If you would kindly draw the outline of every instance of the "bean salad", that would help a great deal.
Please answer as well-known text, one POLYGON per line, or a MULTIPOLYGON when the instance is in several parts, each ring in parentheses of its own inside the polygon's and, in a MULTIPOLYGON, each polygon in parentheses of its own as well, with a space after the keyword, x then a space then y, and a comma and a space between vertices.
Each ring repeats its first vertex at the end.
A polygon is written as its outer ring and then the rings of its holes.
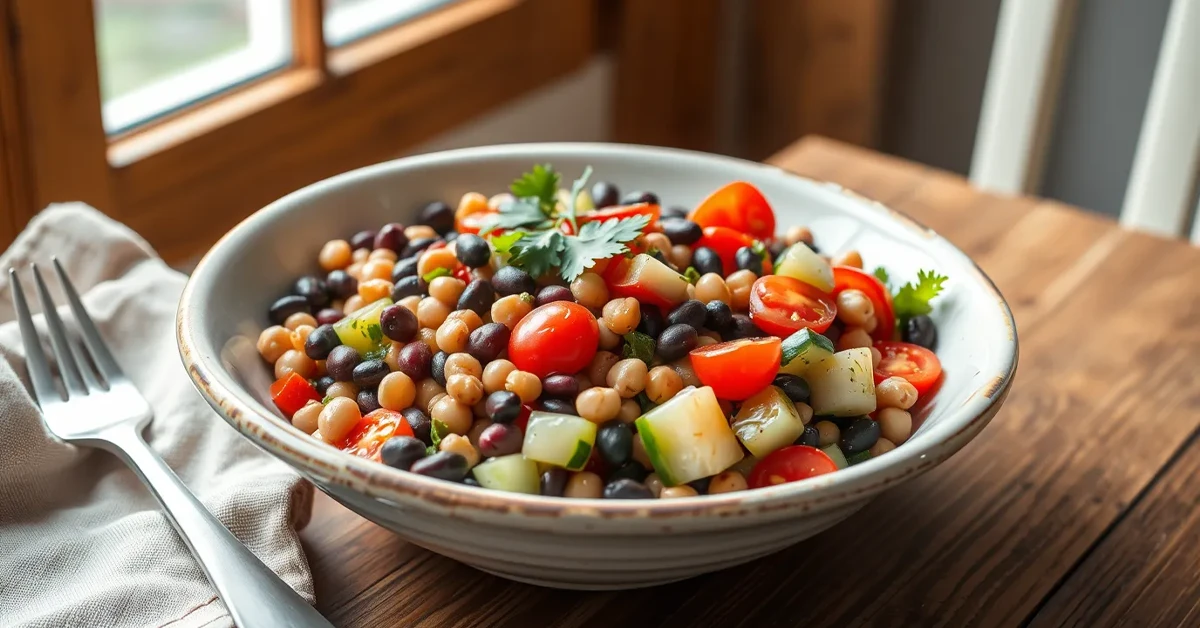
POLYGON ((715 191, 695 208, 664 207, 653 191, 622 192, 607 180, 589 186, 590 168, 568 188, 551 165, 538 165, 496 196, 466 193, 455 207, 437 200, 421 207, 416 224, 390 223, 327 241, 316 253, 313 274, 300 277, 266 312, 271 323, 258 337, 257 350, 275 372, 270 397, 295 428, 348 453, 416 474, 496 490, 574 498, 673 498, 747 490, 824 475, 887 453, 911 438, 914 408, 935 393, 942 375, 932 303, 947 277, 921 270, 916 281, 897 286, 882 267, 867 273, 861 251, 822 252, 808 227, 793 226, 777 234, 775 214, 762 192, 747 182, 733 182, 715 191))

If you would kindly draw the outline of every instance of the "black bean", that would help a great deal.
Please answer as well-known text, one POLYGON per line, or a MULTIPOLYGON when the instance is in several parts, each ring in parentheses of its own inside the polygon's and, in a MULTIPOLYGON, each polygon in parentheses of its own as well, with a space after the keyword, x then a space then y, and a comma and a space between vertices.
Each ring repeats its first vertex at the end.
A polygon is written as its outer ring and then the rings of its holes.
POLYGON ((820 434, 814 424, 806 426, 801 436, 796 440, 794 444, 801 445, 806 445, 812 447, 819 447, 820 439, 820 434))
POLYGON ((810 389, 808 383, 803 379, 795 375, 785 373, 781 373, 776 376, 772 384, 778 387, 792 402, 807 402, 810 394, 810 389))
POLYGON ((758 338, 767 336, 763 331, 756 326, 748 316, 743 314, 735 314, 733 317, 734 321, 728 339, 758 338))
POLYGON ((331 350, 326 359, 326 368, 329 375, 338 381, 348 382, 353 380, 353 371, 360 362, 361 358, 356 350, 346 345, 339 345, 331 350))
POLYGON ((420 278, 414 275, 402 278, 395 283, 391 296, 394 302, 410 296, 422 296, 426 293, 420 278))
POLYGON ((559 497, 563 496, 568 478, 568 472, 561 468, 555 467, 543 472, 540 478, 540 493, 546 496, 559 497))
POLYGON ((607 499, 653 499, 654 496, 650 489, 640 482, 629 478, 622 478, 611 482, 606 485, 603 490, 603 497, 607 499))
POLYGON ((491 257, 491 249, 486 240, 476 234, 463 234, 457 239, 456 254, 458 261, 470 268, 478 268, 487 265, 491 257))
POLYGON ((655 259, 667 265, 672 268, 675 268, 668 259, 663 251, 656 248, 652 248, 646 253, 655 259))
POLYGON ((461 310, 469 309, 474 311, 482 317, 488 315, 496 297, 495 290, 489 281, 481 279, 474 279, 466 288, 460 296, 456 309, 461 310))
POLYGON ((462 480, 466 476, 469 466, 467 459, 459 454, 447 451, 442 451, 416 461, 410 468, 411 472, 439 479, 457 482, 462 480))
POLYGON ((481 454, 487 458, 515 454, 521 451, 523 442, 522 430, 514 425, 503 423, 494 423, 482 431, 478 438, 478 446, 481 454))
POLYGON ((375 230, 363 230, 356 233, 350 240, 351 249, 370 249, 373 245, 375 240, 376 234, 375 230))
POLYGON ((613 183, 606 181, 598 181, 592 187, 591 194, 595 208, 603 208, 616 205, 620 202, 620 195, 618 187, 613 183))
POLYGON ((419 329, 419 323, 415 314, 404 305, 394 304, 383 308, 380 313, 380 325, 383 335, 394 341, 407 343, 415 338, 419 329))
POLYGON ((567 286, 551 285, 542 288, 536 295, 536 306, 541 306, 552 302, 561 301, 574 301, 573 294, 567 286))
POLYGON ((691 350, 695 349, 698 341, 698 333, 695 327, 683 324, 676 324, 666 328, 658 338, 656 352, 666 362, 672 362, 686 356, 691 350))
POLYGON ((385 249, 390 250, 398 254, 404 250, 408 243, 408 239, 404 232, 404 226, 398 223, 389 223, 381 227, 375 237, 373 245, 375 249, 385 249))
POLYGON ((619 421, 609 421, 599 427, 596 437, 595 444, 601 458, 614 467, 619 467, 630 461, 632 457, 633 441, 633 433, 628 425, 619 421))
POLYGON ((411 239, 400 254, 400 258, 407 258, 415 256, 441 239, 434 237, 411 239))
POLYGON ((359 391, 356 396, 356 402, 360 410, 361 414, 365 415, 381 408, 378 399, 376 389, 365 389, 359 391))
POLYGON ((838 427, 839 431, 844 431, 859 417, 822 416, 813 420, 815 422, 822 420, 829 421, 838 427))
POLYGON ((421 440, 408 436, 394 436, 384 442, 379 451, 381 460, 391 467, 403 470, 409 470, 414 463, 426 456, 427 447, 421 440))
POLYGON ((405 373, 415 382, 419 382, 429 376, 433 352, 425 342, 415 342, 405 345, 398 353, 397 358, 398 370, 405 373))
POLYGON ((393 266, 392 281, 395 283, 406 277, 413 277, 417 276, 419 260, 419 256, 415 256, 399 260, 393 266))
POLYGON ((928 315, 917 315, 908 319, 902 327, 902 339, 906 342, 932 350, 936 347, 938 334, 936 324, 928 315))
POLYGON ((439 351, 432 356, 430 369, 432 378, 442 387, 446 387, 446 382, 445 365, 448 358, 449 354, 443 351, 439 351))
POLYGON ((705 477, 686 483, 698 492, 698 494, 703 495, 708 493, 712 477, 705 477))
POLYGON ((736 251, 735 256, 735 261, 736 265, 739 270, 748 270, 758 275, 762 274, 763 266, 763 256, 755 251, 751 246, 743 246, 736 251))
POLYGON ((639 482, 643 482, 649 473, 640 463, 633 461, 629 461, 611 471, 608 476, 607 481, 611 483, 618 480, 627 479, 639 482))
POLYGON ((455 241, 461 235, 456 231, 451 230, 443 234, 441 234, 443 239, 448 243, 455 241))
POLYGON ((701 227, 696 223, 690 220, 684 219, 664 219, 661 223, 662 231, 670 240, 674 245, 691 245, 698 241, 703 235, 701 227))
POLYGON ((340 338, 331 324, 322 324, 314 329, 309 335, 305 343, 305 354, 310 358, 314 360, 323 360, 327 358, 332 350, 341 344, 340 338))
POLYGON ((329 387, 334 384, 337 380, 327 375, 314 380, 314 387, 318 393, 323 396, 327 393, 329 387))
POLYGON ((448 232, 454 228, 455 214, 454 209, 444 202, 438 201, 434 201, 425 205, 419 212, 418 216, 420 223, 430 227, 440 234, 448 232))
POLYGON ((723 267, 723 263, 720 257, 713 249, 701 246, 694 249, 691 265, 702 275, 713 273, 724 276, 723 267))
POLYGON ((552 374, 542 379, 542 385, 543 395, 565 399, 573 399, 579 392, 579 386, 578 381, 574 376, 565 374, 552 374))
POLYGON ((520 397, 514 393, 506 390, 501 390, 490 393, 485 402, 485 411, 494 423, 511 423, 521 414, 522 408, 520 397))
POLYGON ((634 191, 626 194, 622 197, 620 203, 624 205, 643 203, 658 205, 660 201, 657 195, 652 192, 634 191))
POLYGON ((333 298, 340 299, 346 299, 353 295, 357 294, 358 282, 355 278, 343 270, 333 270, 328 273, 325 281, 328 292, 333 298))
POLYGON ((707 316, 706 304, 696 299, 690 299, 677 306, 670 312, 666 318, 667 325, 678 325, 676 324, 688 325, 698 330, 704 327, 707 316))
POLYGON ((541 411, 561 414, 578 415, 576 406, 573 400, 557 398, 546 398, 539 401, 541 411))
POLYGON ((498 269, 491 278, 491 282, 497 293, 502 296, 506 296, 524 293, 535 294, 537 290, 536 281, 525 271, 512 266, 505 265, 498 269))
POLYGON ((661 217, 666 219, 677 218, 683 219, 687 218, 689 214, 689 210, 686 208, 678 206, 674 206, 661 209, 661 217))
POLYGON ((311 313, 311 306, 308 300, 304 297, 296 295, 289 295, 278 299, 269 307, 269 317, 272 323, 278 325, 282 325, 288 317, 296 313, 311 313))
POLYGON ((705 327, 711 330, 721 333, 728 331, 734 326, 734 315, 732 310, 728 303, 718 300, 714 300, 706 304, 706 312, 705 327))
POLYGON ((866 451, 875 445, 880 437, 881 431, 879 424, 875 421, 865 416, 854 420, 851 424, 841 431, 839 446, 846 455, 850 455, 866 451))
POLYGON ((510 336, 510 329, 502 323, 486 323, 470 332, 468 340, 467 352, 478 360, 483 365, 495 359, 507 349, 510 336))
POLYGON ((324 281, 317 277, 311 275, 300 277, 295 283, 293 289, 294 293, 307 299, 312 308, 315 310, 325 307, 329 302, 329 297, 326 286, 324 281))
POLYGON ((657 306, 643 304, 640 309, 640 321, 637 330, 654 338, 658 337, 666 327, 665 319, 657 306))
POLYGON ((319 325, 331 325, 341 320, 345 317, 345 313, 341 310, 330 308, 323 308, 315 314, 319 325))
POLYGON ((361 388, 375 388, 391 370, 384 360, 373 359, 360 362, 353 370, 352 374, 354 383, 361 388))
POLYGON ((431 436, 432 421, 426 413, 415 407, 411 407, 401 411, 401 413, 413 431, 415 437, 428 445, 432 445, 431 436))

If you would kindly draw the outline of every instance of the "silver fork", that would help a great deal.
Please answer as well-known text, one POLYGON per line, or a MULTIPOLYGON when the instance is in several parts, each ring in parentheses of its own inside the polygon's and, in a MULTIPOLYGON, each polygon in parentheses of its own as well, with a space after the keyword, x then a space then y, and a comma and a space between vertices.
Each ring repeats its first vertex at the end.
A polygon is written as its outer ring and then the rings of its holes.
POLYGON ((9 271, 20 330, 26 353, 28 370, 47 431, 68 443, 104 449, 120 457, 141 479, 161 505, 179 535, 197 559, 237 625, 243 628, 286 626, 332 626, 321 615, 232 535, 202 504, 141 436, 153 416, 149 405, 116 363, 56 258, 53 262, 80 332, 84 347, 70 342, 37 266, 32 267, 49 334, 50 342, 66 396, 61 395, 43 350, 14 268, 9 271), (99 372, 94 373, 85 355, 99 372))

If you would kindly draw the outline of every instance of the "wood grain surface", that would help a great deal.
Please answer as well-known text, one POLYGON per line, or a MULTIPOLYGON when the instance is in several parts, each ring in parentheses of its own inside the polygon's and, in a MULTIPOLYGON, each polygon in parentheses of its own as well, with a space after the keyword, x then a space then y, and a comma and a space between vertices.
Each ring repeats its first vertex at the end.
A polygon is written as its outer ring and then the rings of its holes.
POLYGON ((1115 223, 1051 201, 984 195, 956 176, 827 140, 811 137, 773 157, 773 163, 805 175, 837 182, 907 213, 938 231, 971 255, 998 285, 1015 312, 1021 345, 1021 364, 1007 403, 988 428, 956 456, 927 474, 880 496, 844 523, 778 554, 743 566, 653 589, 603 593, 562 592, 506 582, 415 547, 320 496, 310 525, 302 534, 316 581, 319 608, 338 626, 794 626, 1200 625, 1200 483, 1192 479, 1200 473, 1200 397, 1195 356, 1200 354, 1200 248, 1118 229, 1115 223))

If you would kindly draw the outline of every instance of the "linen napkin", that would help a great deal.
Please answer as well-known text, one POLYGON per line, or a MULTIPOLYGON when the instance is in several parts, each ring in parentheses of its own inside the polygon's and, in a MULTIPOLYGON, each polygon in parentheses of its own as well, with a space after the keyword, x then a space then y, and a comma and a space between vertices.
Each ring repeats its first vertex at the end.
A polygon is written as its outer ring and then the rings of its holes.
MULTIPOLYGON (((84 204, 54 205, 39 214, 0 259, 0 441, 0 627, 217 627, 234 625, 209 582, 148 491, 125 465, 106 452, 59 443, 46 434, 30 392, 6 269, 16 267, 31 307, 38 309, 29 264, 38 263, 59 304, 65 303, 49 261, 55 255, 63 264, 116 359, 153 408, 155 418, 144 435, 209 510, 274 571, 311 602, 314 596, 311 577, 297 534, 311 514, 312 487, 281 462, 260 451, 213 412, 192 385, 179 359, 174 334, 176 307, 186 277, 167 266, 139 236, 84 204)), ((45 334, 41 316, 34 319, 45 334)))

